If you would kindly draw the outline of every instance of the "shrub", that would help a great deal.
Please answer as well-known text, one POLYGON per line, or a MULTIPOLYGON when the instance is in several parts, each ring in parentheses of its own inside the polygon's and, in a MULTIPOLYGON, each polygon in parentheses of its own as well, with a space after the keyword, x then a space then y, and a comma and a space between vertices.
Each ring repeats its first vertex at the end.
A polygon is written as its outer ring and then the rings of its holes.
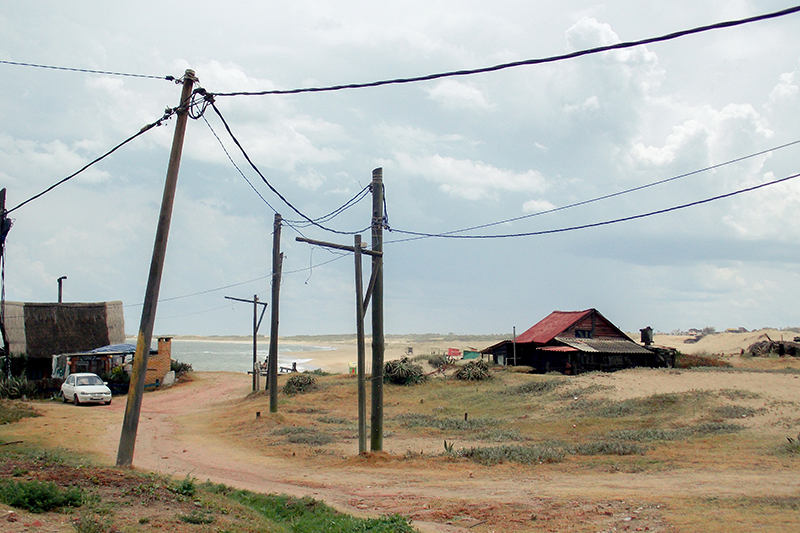
POLYGON ((189 372, 193 371, 192 365, 190 364, 177 361, 178 360, 171 359, 170 366, 170 370, 175 372, 176 377, 189 372))
POLYGON ((42 416, 35 411, 35 410, 20 402, 14 402, 2 399, 0 399, 0 425, 12 423, 26 417, 33 417, 42 416))
POLYGON ((565 454, 563 450, 551 447, 535 446, 500 446, 491 448, 479 447, 475 447, 460 450, 458 455, 484 465, 492 465, 507 462, 512 462, 526 464, 554 463, 563 461, 565 454))
POLYGON ((634 443, 609 440, 601 440, 597 441, 575 445, 571 451, 573 454, 584 455, 629 455, 644 454, 648 448, 634 443))
POLYGON ((22 397, 31 398, 36 394, 36 385, 25 377, 12 377, 0 378, 0 398, 15 399, 21 399, 22 397))
POLYGON ((421 365, 414 364, 406 356, 399 360, 395 360, 386 362, 384 368, 384 382, 400 385, 413 385, 422 383, 426 379, 421 365))
POLYGON ((295 444, 305 444, 313 446, 328 444, 334 441, 333 437, 327 434, 309 428, 292 426, 279 429, 273 432, 273 434, 286 436, 287 442, 295 444))
POLYGON ((192 478, 187 475, 182 481, 170 489, 173 492, 180 495, 190 497, 194 496, 197 490, 194 478, 192 478))
POLYGON ((283 388, 283 392, 288 395, 306 393, 316 389, 316 379, 313 375, 302 373, 304 374, 294 374, 289 378, 283 388))
POLYGON ((459 380, 470 381, 483 381, 491 378, 491 374, 489 371, 489 364, 485 361, 480 360, 478 361, 471 362, 461 367, 455 374, 455 378, 459 380))
POLYGON ((30 481, 19 481, 9 480, 0 484, 0 501, 10 506, 27 510, 36 513, 42 513, 58 508, 69 506, 77 507, 81 505, 83 500, 82 492, 77 488, 63 490, 54 483, 50 482, 30 481))
POLYGON ((104 520, 95 515, 82 513, 78 518, 74 519, 72 524, 77 533, 105 533, 109 531, 111 526, 108 520, 104 520))
POLYGON ((678 351, 675 358, 675 368, 680 368, 685 369, 699 367, 731 367, 731 364, 716 357, 702 354, 684 354, 678 351))

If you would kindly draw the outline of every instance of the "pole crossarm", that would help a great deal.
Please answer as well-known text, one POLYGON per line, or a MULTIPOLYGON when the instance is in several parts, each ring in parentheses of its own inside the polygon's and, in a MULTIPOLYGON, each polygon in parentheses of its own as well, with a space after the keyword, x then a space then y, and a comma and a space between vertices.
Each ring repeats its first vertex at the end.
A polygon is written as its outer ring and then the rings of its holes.
MULTIPOLYGON (((246 303, 252 304, 254 303, 253 299, 249 300, 238 298, 225 296, 226 299, 238 301, 246 303)), ((257 305, 261 305, 265 307, 269 305, 265 302, 259 302, 261 301, 255 303, 259 304, 257 305)))
MULTIPOLYGON (((314 240, 302 237, 297 237, 294 239, 298 242, 303 242, 318 246, 326 247, 341 250, 352 252, 355 252, 355 248, 352 246, 343 245, 314 240)), ((384 254, 380 251, 378 251, 362 248, 361 253, 364 254, 376 257, 380 257, 384 254)))

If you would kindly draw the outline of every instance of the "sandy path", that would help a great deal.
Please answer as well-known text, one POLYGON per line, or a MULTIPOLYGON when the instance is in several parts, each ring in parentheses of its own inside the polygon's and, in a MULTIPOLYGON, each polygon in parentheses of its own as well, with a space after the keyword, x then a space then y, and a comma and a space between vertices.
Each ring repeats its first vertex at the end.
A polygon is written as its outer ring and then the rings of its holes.
MULTIPOLYGON (((617 502, 628 499, 652 503, 679 498, 717 498, 741 496, 794 496, 800 495, 800 479, 796 468, 778 468, 765 457, 764 464, 737 469, 724 465, 692 465, 668 471, 631 474, 549 468, 518 468, 508 465, 486 468, 432 461, 429 468, 406 470, 402 461, 391 460, 372 462, 354 458, 350 468, 327 468, 322 461, 316 465, 288 456, 262 455, 208 429, 230 404, 243 398, 250 392, 251 380, 247 375, 230 373, 196 373, 194 381, 144 395, 134 460, 135 467, 181 477, 187 476, 265 493, 275 492, 318 498, 340 509, 360 516, 399 513, 415 516, 414 524, 424 531, 467 531, 436 510, 441 508, 466 509, 479 504, 482 508, 465 514, 496 513, 543 513, 557 505, 580 507, 583 502, 617 502)), ((618 399, 662 393, 696 390, 744 390, 760 395, 764 404, 777 403, 788 406, 785 418, 787 425, 800 421, 799 408, 794 402, 800 389, 800 378, 793 374, 657 371, 641 369, 610 374, 593 374, 572 378, 574 386, 609 385, 608 394, 618 399)), ((47 440, 56 432, 80 437, 64 441, 64 447, 98 453, 114 464, 126 398, 116 398, 112 406, 80 407, 55 403, 36 404, 46 415, 15 424, 14 433, 47 440)), ((387 437, 386 450, 400 456, 404 451, 387 437)), ((783 431, 775 420, 775 431, 783 431)))

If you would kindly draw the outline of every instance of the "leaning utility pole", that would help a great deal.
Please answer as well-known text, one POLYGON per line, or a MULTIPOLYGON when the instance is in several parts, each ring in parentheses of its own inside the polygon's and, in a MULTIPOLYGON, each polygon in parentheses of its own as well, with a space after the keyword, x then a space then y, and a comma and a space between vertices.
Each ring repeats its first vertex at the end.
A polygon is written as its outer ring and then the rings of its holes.
POLYGON ((372 251, 381 254, 372 256, 372 276, 374 280, 374 287, 372 295, 372 388, 371 439, 371 451, 383 451, 383 383, 385 342, 384 335, 383 306, 384 302, 382 265, 383 261, 382 251, 383 243, 384 208, 382 168, 373 169, 372 178, 373 209, 372 216, 372 251))
POLYGON ((148 361, 156 313, 157 304, 169 230, 186 127, 190 100, 193 85, 196 80, 194 71, 187 68, 183 80, 183 85, 167 173, 161 208, 142 313, 125 412, 120 439, 116 466, 128 466, 132 464, 148 361))
POLYGON ((278 336, 279 314, 279 292, 281 280, 281 275, 283 255, 280 251, 280 242, 282 219, 281 215, 276 213, 274 219, 273 246, 272 300, 268 376, 267 380, 268 384, 270 401, 270 412, 275 414, 278 410, 278 397, 277 384, 278 362, 278 336))

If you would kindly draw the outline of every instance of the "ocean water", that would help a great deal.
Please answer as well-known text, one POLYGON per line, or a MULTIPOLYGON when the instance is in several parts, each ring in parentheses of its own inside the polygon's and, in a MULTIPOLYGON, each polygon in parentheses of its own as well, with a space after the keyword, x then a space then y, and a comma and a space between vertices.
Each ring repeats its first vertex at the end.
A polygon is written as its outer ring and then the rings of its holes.
MULTIPOLYGON (((253 354, 252 341, 227 341, 219 340, 209 341, 172 339, 172 359, 192 365, 194 371, 222 371, 241 372, 245 373, 252 370, 252 364, 253 354)), ((317 369, 312 360, 303 354, 312 351, 330 350, 335 349, 331 347, 293 344, 282 346, 279 342, 278 359, 279 366, 291 367, 295 362, 299 371, 308 371, 317 369)), ((260 364, 267 359, 269 352, 269 342, 259 342, 257 349, 257 357, 260 364)))

